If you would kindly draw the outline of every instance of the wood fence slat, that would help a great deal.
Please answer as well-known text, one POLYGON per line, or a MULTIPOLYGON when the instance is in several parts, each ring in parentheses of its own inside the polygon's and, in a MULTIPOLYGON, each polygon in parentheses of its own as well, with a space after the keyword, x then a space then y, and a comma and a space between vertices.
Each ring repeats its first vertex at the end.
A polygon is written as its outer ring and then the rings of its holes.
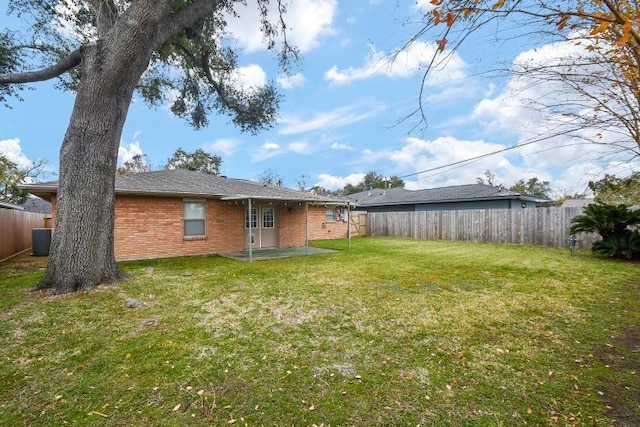
MULTIPOLYGON (((367 213, 366 219, 368 235, 410 238, 428 240, 453 240, 483 242, 521 244, 556 247, 568 246, 569 230, 572 218, 583 213, 583 208, 571 208, 552 207, 544 208, 442 211, 367 213)), ((600 237, 595 233, 581 233, 578 237, 577 248, 589 249, 600 237)))
POLYGON ((45 225, 45 215, 40 213, 27 212, 19 210, 5 209, 0 209, 0 261, 1 261, 26 250, 32 247, 32 229, 37 228, 43 228, 45 225))

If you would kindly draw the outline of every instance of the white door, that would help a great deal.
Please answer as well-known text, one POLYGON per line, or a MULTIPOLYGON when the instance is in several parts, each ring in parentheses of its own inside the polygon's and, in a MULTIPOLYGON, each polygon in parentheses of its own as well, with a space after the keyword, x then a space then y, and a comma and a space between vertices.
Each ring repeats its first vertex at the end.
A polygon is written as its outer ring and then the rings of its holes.
POLYGON ((275 211, 275 207, 260 207, 261 214, 260 233, 260 248, 272 248, 278 246, 275 211))
POLYGON ((254 207, 256 208, 247 209, 245 215, 245 228, 247 247, 256 248, 273 248, 278 246, 277 232, 276 211, 274 207, 254 207))

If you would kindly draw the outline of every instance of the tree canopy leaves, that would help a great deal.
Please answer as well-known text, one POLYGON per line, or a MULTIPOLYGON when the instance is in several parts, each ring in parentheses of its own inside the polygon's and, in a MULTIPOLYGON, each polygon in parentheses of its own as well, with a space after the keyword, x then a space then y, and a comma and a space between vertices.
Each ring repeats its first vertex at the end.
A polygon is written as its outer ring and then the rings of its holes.
MULTIPOLYGON (((138 94, 150 106, 168 105, 171 112, 184 119, 196 129, 206 127, 213 112, 228 116, 231 122, 243 131, 254 133, 272 126, 276 119, 281 97, 272 81, 258 87, 245 87, 239 79, 237 58, 238 49, 227 29, 227 19, 237 15, 235 8, 240 1, 174 1, 164 0, 153 4, 158 21, 163 22, 156 38, 158 46, 153 51, 147 69, 137 85, 138 94)), ((87 2, 74 0, 46 1, 12 0, 8 11, 31 23, 31 35, 8 31, 0 34, 0 100, 6 103, 9 97, 16 97, 23 84, 58 77, 63 88, 76 90, 82 72, 82 51, 110 36, 125 29, 127 19, 138 19, 134 9, 144 7, 142 2, 135 3, 122 1, 87 2)), ((268 0, 257 0, 262 29, 267 49, 279 49, 278 59, 283 71, 288 72, 298 59, 297 49, 285 40, 276 44, 276 38, 282 38, 286 27, 282 18, 271 23, 268 0)), ((286 6, 278 0, 277 6, 280 13, 286 13, 286 6)))
POLYGON ((202 149, 198 149, 191 153, 187 152, 179 147, 167 161, 165 165, 165 169, 186 169, 216 175, 220 175, 220 168, 222 161, 220 156, 208 153, 202 149))
POLYGON ((627 177, 623 178, 608 174, 600 180, 589 182, 589 187, 594 193, 596 202, 611 204, 623 204, 640 206, 640 172, 636 172, 627 177))
POLYGON ((342 192, 343 196, 377 188, 383 189, 384 188, 404 188, 405 184, 402 179, 395 175, 387 178, 375 171, 371 171, 366 174, 361 182, 355 185, 347 184, 343 187, 342 192))
POLYGON ((0 201, 20 205, 26 201, 27 195, 24 191, 19 188, 20 185, 25 183, 27 179, 36 177, 41 172, 45 162, 39 161, 26 168, 21 168, 14 162, 8 159, 7 156, 0 154, 0 201))
POLYGON ((145 154, 135 154, 131 159, 124 162, 122 166, 117 169, 116 174, 121 175, 131 174, 138 173, 147 172, 151 171, 151 167, 145 154))

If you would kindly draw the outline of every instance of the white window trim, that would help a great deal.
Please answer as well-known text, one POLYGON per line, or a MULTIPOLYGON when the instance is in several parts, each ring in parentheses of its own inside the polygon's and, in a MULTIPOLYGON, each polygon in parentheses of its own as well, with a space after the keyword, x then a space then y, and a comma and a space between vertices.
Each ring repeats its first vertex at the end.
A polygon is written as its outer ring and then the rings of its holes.
POLYGON ((326 207, 325 210, 325 221, 328 222, 335 222, 337 221, 336 217, 336 213, 335 208, 331 207, 326 207), (328 213, 331 210, 333 212, 332 219, 330 219, 328 213))
POLYGON ((183 226, 183 238, 187 240, 192 239, 199 239, 206 238, 207 234, 207 205, 206 200, 200 199, 183 199, 183 222, 182 220, 183 226), (190 235, 186 234, 186 230, 185 221, 188 221, 185 218, 185 209, 186 203, 197 203, 202 204, 203 208, 203 219, 202 217, 204 234, 200 235, 190 235))
POLYGON ((274 207, 264 207, 260 210, 262 211, 261 219, 261 223, 262 229, 274 229, 275 227, 275 219, 276 211, 274 207), (270 210, 271 212, 271 226, 266 226, 265 223, 265 219, 264 214, 266 210, 270 210))

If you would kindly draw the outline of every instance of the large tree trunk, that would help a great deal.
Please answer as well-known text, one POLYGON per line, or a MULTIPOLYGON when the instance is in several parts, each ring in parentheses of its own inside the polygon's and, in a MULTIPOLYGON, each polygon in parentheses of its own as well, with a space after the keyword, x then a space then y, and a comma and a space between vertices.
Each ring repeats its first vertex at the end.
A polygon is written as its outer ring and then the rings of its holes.
POLYGON ((145 0, 132 3, 121 17, 117 16, 115 5, 109 1, 99 2, 97 13, 98 43, 82 48, 82 72, 72 115, 60 152, 60 169, 55 230, 53 235, 46 273, 38 288, 50 288, 57 294, 91 289, 101 283, 118 281, 126 276, 115 263, 114 242, 115 178, 117 157, 121 134, 135 88, 148 65, 153 52, 171 36, 220 6, 221 1, 194 0, 180 10, 175 10, 175 2, 168 0, 145 0))
POLYGON ((122 131, 135 87, 148 62, 147 52, 142 52, 134 63, 129 63, 116 70, 105 61, 105 55, 101 54, 99 45, 86 48, 83 57, 82 76, 69 126, 65 135, 60 153, 60 170, 55 229, 53 235, 46 273, 38 288, 51 288, 52 292, 58 294, 92 289, 99 284, 118 281, 126 277, 116 264, 114 250, 115 177, 118 149, 122 131))

